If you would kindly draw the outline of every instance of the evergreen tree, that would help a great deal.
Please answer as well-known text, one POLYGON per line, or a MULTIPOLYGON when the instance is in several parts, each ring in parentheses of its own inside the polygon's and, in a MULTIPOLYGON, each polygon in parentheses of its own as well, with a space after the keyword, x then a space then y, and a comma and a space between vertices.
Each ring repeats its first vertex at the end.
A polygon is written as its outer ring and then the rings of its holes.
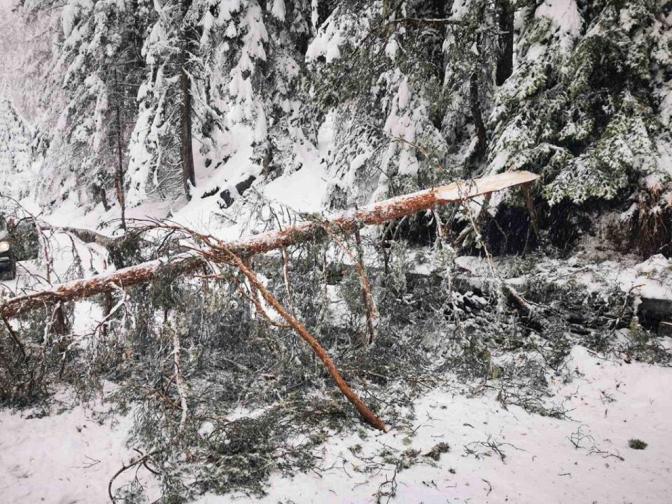
POLYGON ((196 185, 192 141, 193 106, 192 101, 192 83, 198 70, 195 66, 198 55, 198 28, 193 2, 189 0, 175 0, 162 3, 154 1, 151 13, 145 17, 152 20, 151 30, 145 40, 142 52, 147 68, 138 97, 140 110, 131 142, 130 177, 130 198, 133 205, 152 193, 165 198, 176 196, 181 189, 190 198, 191 187, 196 185))
MULTIPOLYGON (((125 228, 124 211, 125 207, 124 176, 126 169, 125 157, 129 128, 133 127, 136 117, 135 99, 143 66, 140 51, 145 33, 149 0, 100 0, 94 1, 68 0, 60 11, 60 24, 52 54, 53 61, 48 82, 51 87, 45 98, 46 106, 50 114, 45 126, 56 125, 47 154, 50 163, 60 167, 52 182, 86 188, 93 202, 101 202, 107 209, 111 204, 106 192, 113 186, 121 209, 122 224, 125 228), (53 105, 63 104, 59 109, 53 105)), ((46 3, 24 5, 27 14, 35 16, 50 6, 46 3)))
MULTIPOLYGON (((27 196, 31 183, 31 163, 33 155, 33 132, 8 100, 0 98, 0 195, 20 199, 27 196)), ((0 199, 0 208, 7 202, 0 199)))

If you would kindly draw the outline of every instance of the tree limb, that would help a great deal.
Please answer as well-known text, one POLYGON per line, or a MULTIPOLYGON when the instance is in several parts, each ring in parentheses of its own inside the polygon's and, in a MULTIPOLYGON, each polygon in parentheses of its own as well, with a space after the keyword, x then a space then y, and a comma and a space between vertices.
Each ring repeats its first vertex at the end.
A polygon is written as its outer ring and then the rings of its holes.
POLYGON ((225 248, 220 251, 228 258, 228 262, 238 268, 253 286, 260 292, 262 296, 273 308, 311 348, 316 355, 322 362, 339 389, 355 407, 365 421, 373 427, 386 432, 387 428, 382 420, 374 413, 370 409, 350 387, 337 369, 333 360, 315 337, 310 334, 304 325, 291 315, 270 291, 259 280, 254 271, 249 268, 242 259, 225 248))

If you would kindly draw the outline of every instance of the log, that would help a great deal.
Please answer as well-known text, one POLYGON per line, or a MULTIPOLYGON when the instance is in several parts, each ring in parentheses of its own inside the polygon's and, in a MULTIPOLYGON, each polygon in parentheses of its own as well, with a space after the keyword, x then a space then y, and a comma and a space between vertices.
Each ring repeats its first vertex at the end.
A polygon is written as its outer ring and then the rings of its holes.
MULTIPOLYGON (((325 226, 339 229, 346 233, 352 233, 361 226, 381 224, 439 206, 463 201, 513 187, 529 184, 538 179, 538 175, 524 171, 514 171, 467 181, 462 181, 389 199, 330 217, 317 217, 281 231, 268 232, 243 240, 224 244, 227 250, 236 255, 244 258, 312 240, 323 239, 326 235, 325 226)), ((152 281, 158 274, 179 275, 191 272, 203 267, 206 261, 196 252, 179 254, 170 258, 158 259, 89 278, 72 281, 33 293, 9 299, 0 306, 0 315, 6 318, 13 318, 38 308, 63 302, 81 299, 152 281)))

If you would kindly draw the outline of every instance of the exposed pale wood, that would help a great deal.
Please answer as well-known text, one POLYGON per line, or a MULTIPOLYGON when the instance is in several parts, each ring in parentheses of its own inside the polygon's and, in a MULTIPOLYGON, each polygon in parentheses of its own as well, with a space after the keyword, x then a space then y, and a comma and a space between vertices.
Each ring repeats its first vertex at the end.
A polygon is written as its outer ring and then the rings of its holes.
MULTIPOLYGON (((325 226, 334 227, 346 233, 350 233, 362 226, 380 224, 438 206, 459 202, 501 190, 531 183, 538 179, 538 175, 523 170, 499 174, 469 181, 462 181, 382 201, 368 206, 331 217, 316 218, 281 231, 268 232, 248 239, 224 244, 231 253, 243 258, 317 239, 323 239, 326 235, 325 226)), ((12 318, 42 306, 80 299, 151 281, 160 274, 178 275, 194 271, 204 266, 206 262, 196 253, 185 253, 175 256, 143 263, 86 279, 76 280, 33 293, 10 299, 0 306, 0 314, 7 318, 12 318)))

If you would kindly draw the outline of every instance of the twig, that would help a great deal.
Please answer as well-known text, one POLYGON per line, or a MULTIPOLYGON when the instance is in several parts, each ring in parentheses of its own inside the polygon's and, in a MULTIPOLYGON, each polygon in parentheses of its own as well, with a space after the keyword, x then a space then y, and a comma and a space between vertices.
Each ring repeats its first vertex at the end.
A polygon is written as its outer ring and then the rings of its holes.
POLYGON ((486 494, 486 496, 489 496, 492 491, 493 488, 491 483, 487 480, 483 478, 481 478, 483 482, 485 482, 488 486, 488 490, 486 494))
MULTIPOLYGON (((144 455, 137 459, 132 459, 129 464, 122 464, 122 466, 112 477, 108 483, 108 494, 110 501, 114 504, 117 502, 113 495, 112 488, 114 482, 121 474, 130 469, 139 465, 147 466, 146 464, 150 457, 158 453, 158 451, 154 451, 144 455)), ((156 474, 156 471, 150 470, 154 474, 156 474)))
POLYGON ((379 487, 376 493, 376 503, 378 504, 382 503, 382 498, 387 497, 386 503, 389 503, 392 498, 396 496, 397 486, 396 478, 398 473, 399 465, 395 463, 393 474, 391 479, 386 478, 386 479, 379 487), (383 486, 389 486, 389 490, 383 490, 383 486))

